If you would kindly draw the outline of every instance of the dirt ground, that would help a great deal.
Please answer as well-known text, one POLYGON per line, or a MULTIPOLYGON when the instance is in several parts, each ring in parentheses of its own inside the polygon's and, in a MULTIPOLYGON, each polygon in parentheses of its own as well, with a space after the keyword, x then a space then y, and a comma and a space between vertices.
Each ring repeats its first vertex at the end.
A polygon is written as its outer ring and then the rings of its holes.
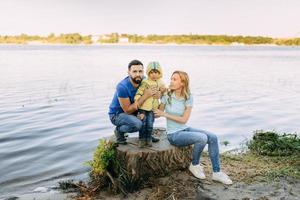
MULTIPOLYGON (((245 155, 235 156, 225 155, 221 155, 222 171, 226 172, 232 179, 235 184, 228 186, 212 181, 211 176, 212 172, 210 163, 207 155, 204 155, 201 162, 204 166, 207 178, 205 181, 194 178, 188 170, 176 171, 168 176, 160 178, 152 178, 137 192, 128 194, 126 197, 121 194, 113 195, 107 192, 103 191, 98 195, 93 197, 82 197, 77 199, 98 199, 117 200, 122 199, 145 200, 170 200, 193 199, 206 200, 204 199, 228 200, 239 199, 248 200, 252 199, 265 200, 296 200, 300 199, 300 180, 298 177, 282 176, 275 174, 279 171, 284 175, 280 170, 290 169, 284 167, 291 166, 300 166, 300 162, 299 158, 280 161, 274 159, 245 155)), ((295 171, 288 171, 288 173, 300 173, 300 168, 291 168, 295 171)))

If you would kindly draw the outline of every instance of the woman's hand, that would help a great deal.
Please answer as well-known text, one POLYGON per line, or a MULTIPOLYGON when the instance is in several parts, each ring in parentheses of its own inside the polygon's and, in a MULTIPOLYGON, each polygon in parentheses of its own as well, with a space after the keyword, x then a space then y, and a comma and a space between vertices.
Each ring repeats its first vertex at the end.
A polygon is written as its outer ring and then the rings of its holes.
POLYGON ((168 89, 164 86, 161 86, 159 89, 159 91, 162 93, 160 94, 164 94, 167 90, 168 89))
POLYGON ((163 116, 164 117, 166 113, 158 109, 157 109, 153 111, 155 112, 154 113, 155 117, 162 117, 163 116))

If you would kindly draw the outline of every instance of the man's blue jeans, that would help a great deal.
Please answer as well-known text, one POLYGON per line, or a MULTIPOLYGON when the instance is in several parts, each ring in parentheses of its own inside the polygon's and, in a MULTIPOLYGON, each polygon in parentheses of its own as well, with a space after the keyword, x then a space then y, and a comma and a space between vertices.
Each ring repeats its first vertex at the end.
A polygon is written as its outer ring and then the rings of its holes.
POLYGON ((121 113, 119 114, 109 114, 110 119, 111 121, 116 127, 117 132, 122 133, 120 134, 128 133, 137 132, 141 129, 142 125, 142 121, 137 118, 136 116, 127 114, 125 113, 121 113))
POLYGON ((200 157, 203 150, 206 144, 208 144, 208 150, 212 166, 214 172, 220 172, 219 149, 217 136, 213 133, 204 130, 191 128, 186 128, 184 130, 169 134, 167 136, 170 143, 171 144, 175 146, 181 147, 185 146, 194 145, 192 157, 192 165, 196 165, 200 163, 200 157))

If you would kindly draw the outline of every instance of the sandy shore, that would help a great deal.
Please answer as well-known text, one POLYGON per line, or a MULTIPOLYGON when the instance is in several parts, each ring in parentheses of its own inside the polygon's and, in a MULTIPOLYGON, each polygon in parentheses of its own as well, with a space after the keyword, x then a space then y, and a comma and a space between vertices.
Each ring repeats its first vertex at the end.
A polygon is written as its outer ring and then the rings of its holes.
POLYGON ((212 181, 209 177, 205 182, 195 178, 187 171, 177 171, 167 177, 157 179, 153 179, 142 189, 125 197, 121 194, 114 195, 106 191, 102 191, 99 195, 92 197, 81 197, 74 193, 63 193, 58 191, 54 191, 45 193, 35 193, 27 194, 16 197, 6 198, 6 200, 53 200, 76 199, 96 199, 119 200, 123 199, 130 200, 159 200, 168 199, 172 200, 191 199, 211 199, 220 200, 218 199, 227 200, 239 199, 248 200, 252 199, 265 200, 296 200, 300 199, 300 182, 292 179, 284 179, 284 178, 277 182, 261 182, 257 181, 252 183, 236 182, 232 185, 228 186, 212 181))
POLYGON ((56 191, 52 191, 54 192, 40 193, 30 193, 18 196, 13 196, 3 199, 4 200, 61 200, 72 199, 76 198, 76 195, 78 194, 72 193, 63 193, 56 191))
MULTIPOLYGON (((269 170, 274 167, 269 161, 258 158, 247 156, 241 160, 236 157, 221 157, 222 168, 234 181, 233 185, 228 186, 215 182, 211 180, 211 165, 206 154, 204 154, 201 163, 203 164, 207 178, 206 180, 200 180, 194 177, 187 169, 182 171, 176 171, 168 176, 159 178, 153 178, 143 185, 140 190, 133 193, 129 193, 126 197, 121 194, 113 194, 105 190, 103 190, 96 194, 91 195, 75 193, 64 193, 58 190, 53 190, 43 193, 33 193, 16 196, 12 196, 5 200, 42 200, 46 199, 48 200, 79 199, 83 200, 90 199, 97 199, 118 200, 125 199, 142 200, 146 199, 151 200, 160 200, 203 199, 216 199, 228 200, 237 199, 248 200, 252 199, 263 200, 296 200, 300 199, 300 179, 284 176, 274 179, 264 177, 264 170, 269 170), (262 168, 261 164, 265 165, 262 168)), ((294 172, 299 174, 299 171, 294 172)), ((276 164, 276 166, 281 164, 276 164)))

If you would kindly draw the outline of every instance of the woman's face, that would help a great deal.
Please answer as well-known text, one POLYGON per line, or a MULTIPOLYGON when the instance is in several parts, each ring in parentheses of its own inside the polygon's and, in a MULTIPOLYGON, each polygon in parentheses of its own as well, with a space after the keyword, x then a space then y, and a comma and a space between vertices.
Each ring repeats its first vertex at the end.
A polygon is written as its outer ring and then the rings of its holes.
POLYGON ((171 90, 177 90, 182 88, 183 86, 183 84, 179 75, 179 74, 176 73, 172 75, 171 79, 170 86, 169 86, 171 90))

